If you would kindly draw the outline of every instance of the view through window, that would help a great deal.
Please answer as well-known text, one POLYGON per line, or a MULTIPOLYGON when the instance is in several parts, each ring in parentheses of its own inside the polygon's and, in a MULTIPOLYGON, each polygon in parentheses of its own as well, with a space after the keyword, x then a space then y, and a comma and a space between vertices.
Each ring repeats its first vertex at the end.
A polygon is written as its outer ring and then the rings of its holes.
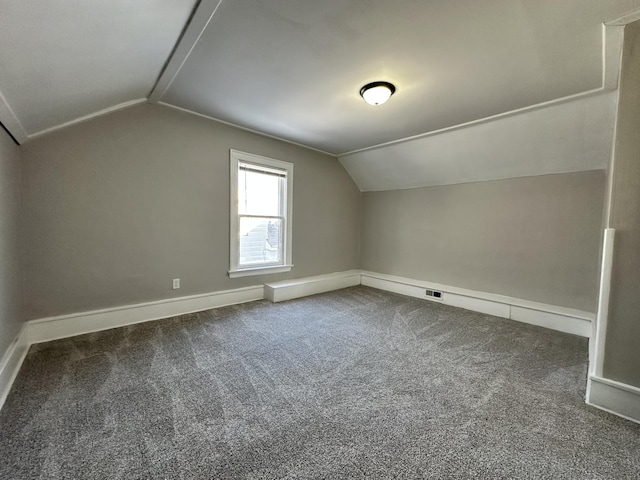
POLYGON ((239 266, 282 264, 283 253, 281 248, 283 244, 282 235, 282 229, 284 222, 284 206, 282 201, 285 186, 286 172, 258 167, 252 164, 240 163, 238 178, 238 201, 240 237, 239 266))
MULTIPOLYGON (((231 263, 230 274, 258 270, 255 274, 269 273, 269 267, 287 267, 290 262, 290 225, 289 212, 291 208, 290 188, 293 164, 288 163, 231 150, 231 201, 232 205, 231 220, 231 263)), ((284 271, 280 268, 276 271, 284 271)))

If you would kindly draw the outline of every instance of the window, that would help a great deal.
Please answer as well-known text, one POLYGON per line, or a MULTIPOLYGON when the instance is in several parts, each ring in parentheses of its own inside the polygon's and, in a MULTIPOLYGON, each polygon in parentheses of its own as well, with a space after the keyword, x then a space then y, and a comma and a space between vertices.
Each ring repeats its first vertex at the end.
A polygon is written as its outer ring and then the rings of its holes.
POLYGON ((230 150, 230 202, 231 206, 230 227, 230 264, 229 277, 234 277, 291 271, 292 205, 293 164, 237 151, 230 150))

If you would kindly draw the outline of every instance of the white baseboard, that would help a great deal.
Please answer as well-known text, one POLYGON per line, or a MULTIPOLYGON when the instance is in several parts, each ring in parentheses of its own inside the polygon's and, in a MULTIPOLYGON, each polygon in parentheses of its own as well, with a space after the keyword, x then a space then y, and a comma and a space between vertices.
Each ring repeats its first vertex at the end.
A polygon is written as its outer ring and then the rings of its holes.
POLYGON ((0 409, 1 409, 7 397, 11 387, 27 354, 30 345, 26 340, 25 328, 23 327, 21 331, 11 344, 0 361, 0 409))
POLYGON ((595 317, 593 313, 494 294, 471 290, 396 276, 363 271, 360 276, 362 285, 424 299, 439 301, 445 304, 483 313, 544 327, 563 332, 589 338, 592 331, 591 324, 595 317), (442 298, 438 300, 425 296, 425 289, 435 290, 443 292, 442 298))
POLYGON ((1 409, 31 344, 44 342, 139 323, 236 304, 264 299, 264 287, 260 285, 230 290, 144 303, 33 320, 26 322, 19 335, 10 346, 0 363, 0 409, 1 409))
POLYGON ((510 318, 514 320, 580 336, 590 338, 592 334, 592 320, 582 317, 577 317, 566 314, 554 312, 552 308, 548 309, 537 309, 521 307, 512 304, 510 318))
POLYGON ((357 270, 349 271, 271 283, 263 285, 106 309, 32 320, 25 324, 19 336, 10 347, 0 363, 0 409, 31 344, 44 342, 159 319, 266 298, 274 302, 282 301, 362 284, 367 286, 424 299, 442 302, 449 305, 538 325, 565 332, 588 337, 591 332, 592 313, 465 289, 400 277, 357 270), (425 294, 425 289, 444 291, 442 299, 429 298, 425 294))
POLYGON ((640 424, 640 388, 605 378, 594 376, 589 376, 587 387, 586 403, 590 405, 640 424))
POLYGON ((468 296, 447 292, 443 294, 443 303, 449 305, 474 311, 504 318, 510 318, 510 309, 508 304, 488 300, 477 297, 468 296))
POLYGON ((370 287, 418 298, 441 302, 443 300, 438 300, 425 296, 425 289, 420 286, 411 284, 388 280, 370 272, 363 272, 361 276, 361 284, 370 287))
POLYGON ((344 288, 361 284, 361 278, 360 271, 355 270, 295 279, 269 283, 264 284, 264 292, 265 298, 275 303, 344 288))
POLYGON ((44 318, 27 322, 27 339, 30 344, 43 342, 154 320, 235 304, 264 299, 264 289, 261 285, 230 290, 137 304, 60 316, 44 318))

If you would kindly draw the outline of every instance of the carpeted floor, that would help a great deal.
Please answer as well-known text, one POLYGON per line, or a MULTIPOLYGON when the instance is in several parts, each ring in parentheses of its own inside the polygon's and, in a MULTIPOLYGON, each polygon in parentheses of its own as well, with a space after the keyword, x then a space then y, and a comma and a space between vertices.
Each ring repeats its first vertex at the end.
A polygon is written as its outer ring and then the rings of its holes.
POLYGON ((583 401, 587 363, 587 339, 360 286, 280 304, 259 301, 32 346, 0 417, 0 479, 28 479, 399 478, 640 478, 640 426, 586 406, 583 401))

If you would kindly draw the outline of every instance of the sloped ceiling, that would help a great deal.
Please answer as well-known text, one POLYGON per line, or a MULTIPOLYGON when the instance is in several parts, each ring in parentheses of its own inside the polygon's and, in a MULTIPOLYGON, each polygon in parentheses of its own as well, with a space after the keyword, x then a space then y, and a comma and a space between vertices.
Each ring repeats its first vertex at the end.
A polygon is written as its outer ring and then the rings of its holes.
POLYGON ((616 99, 615 92, 603 93, 571 102, 565 102, 461 128, 453 129, 445 133, 425 136, 340 157, 340 161, 362 191, 392 190, 539 175, 605 169, 611 153, 616 99))
POLYGON ((180 71, 160 101, 282 137, 337 155, 393 140, 427 132, 597 88, 602 85, 602 23, 633 3, 627 1, 573 0, 552 1, 494 0, 419 1, 325 0, 318 2, 282 0, 224 0, 180 71), (398 89, 391 102, 379 107, 371 107, 358 96, 361 85, 378 80, 394 82, 398 89))
POLYGON ((16 138, 21 140, 66 123, 119 105, 147 99, 193 10, 196 0, 87 0, 77 1, 55 0, 0 0, 0 91, 5 100, 5 115, 0 119, 16 138), (15 119, 8 119, 7 105, 14 115, 15 119))
POLYGON ((640 10, 640 0, 495 0, 491 1, 339 0, 309 1, 287 0, 109 0, 62 1, 0 0, 0 121, 20 142, 103 112, 147 100, 203 115, 338 156, 362 190, 395 188, 483 180, 489 172, 499 172, 502 177, 604 167, 607 159, 576 161, 596 141, 598 153, 608 148, 601 137, 612 121, 613 102, 606 92, 616 88, 616 81, 607 85, 603 47, 612 48, 611 57, 620 56, 604 39, 602 23, 640 10), (544 142, 551 133, 558 138, 590 138, 592 143, 575 141, 569 165, 563 165, 564 157, 532 163, 529 155, 511 155, 516 145, 533 138, 544 142), (364 103, 358 93, 362 84, 377 80, 392 81, 398 90, 388 103, 375 108, 364 103), (523 120, 501 118, 506 114, 529 115, 528 108, 542 104, 546 113, 523 120), (503 126, 513 146, 498 145, 503 126), (556 122, 554 133, 545 127, 556 114, 565 120, 556 122), (494 128, 474 124, 496 116, 494 128), (445 145, 469 141, 467 148, 449 148, 445 145), (567 96, 588 104, 565 104, 567 96), (585 98, 604 95, 599 101, 585 98))

